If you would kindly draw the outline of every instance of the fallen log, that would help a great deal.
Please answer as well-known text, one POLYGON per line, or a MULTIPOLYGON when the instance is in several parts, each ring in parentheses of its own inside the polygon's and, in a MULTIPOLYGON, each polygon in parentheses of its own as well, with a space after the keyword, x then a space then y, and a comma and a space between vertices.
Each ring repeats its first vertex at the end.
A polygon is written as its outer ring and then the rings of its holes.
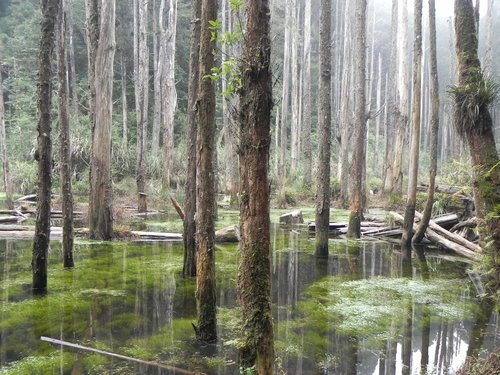
POLYGON ((143 360, 115 353, 105 351, 84 346, 64 341, 43 336, 41 336, 39 340, 46 342, 56 345, 59 345, 69 347, 76 349, 98 354, 123 360, 137 363, 149 366, 160 368, 167 370, 176 374, 187 375, 204 375, 203 373, 197 372, 193 372, 180 368, 156 362, 143 360))
POLYGON ((279 221, 280 224, 291 225, 300 224, 304 223, 302 211, 298 210, 297 210, 284 214, 280 216, 279 221))
POLYGON ((468 228, 475 228, 477 225, 477 218, 475 217, 464 221, 460 222, 454 226, 448 231, 452 232, 455 232, 465 227, 468 228))
POLYGON ((240 233, 239 228, 237 225, 233 225, 228 227, 220 229, 215 232, 215 241, 218 243, 235 243, 240 241, 240 233))
MULTIPOLYGON (((434 220, 429 220, 429 228, 449 240, 459 244, 464 247, 474 252, 480 252, 482 251, 481 247, 456 234, 452 233, 438 225, 434 220)), ((422 219, 422 214, 415 210, 415 217, 422 219)))
POLYGON ((181 219, 182 220, 184 221, 185 217, 184 211, 183 210, 179 204, 174 197, 170 196, 170 200, 176 211, 181 219))
POLYGON ((16 216, 8 216, 6 217, 0 217, 0 223, 15 223, 20 221, 20 218, 16 216))
POLYGON ((131 231, 131 234, 142 240, 154 240, 175 241, 182 241, 182 234, 178 233, 156 232, 131 231))

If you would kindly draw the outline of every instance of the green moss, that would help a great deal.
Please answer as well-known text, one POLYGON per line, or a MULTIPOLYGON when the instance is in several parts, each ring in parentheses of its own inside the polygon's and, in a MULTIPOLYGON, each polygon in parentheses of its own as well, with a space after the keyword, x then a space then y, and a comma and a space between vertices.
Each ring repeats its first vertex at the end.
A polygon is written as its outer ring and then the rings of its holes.
POLYGON ((69 353, 61 353, 58 351, 54 351, 49 354, 36 356, 30 356, 26 357, 21 360, 14 362, 3 368, 0 368, 0 375, 24 375, 28 374, 33 375, 43 375, 61 373, 70 373, 75 358, 69 353))

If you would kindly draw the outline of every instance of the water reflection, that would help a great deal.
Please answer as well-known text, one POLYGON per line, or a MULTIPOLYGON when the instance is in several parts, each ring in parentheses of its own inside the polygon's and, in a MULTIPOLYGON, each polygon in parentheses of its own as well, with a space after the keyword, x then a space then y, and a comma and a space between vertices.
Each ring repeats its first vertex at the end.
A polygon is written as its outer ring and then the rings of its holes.
MULTIPOLYGON (((498 316, 491 307, 481 305, 474 299, 475 289, 467 274, 468 264, 451 261, 437 253, 425 253, 415 248, 410 258, 392 244, 383 242, 330 241, 330 257, 323 259, 314 258, 314 241, 303 232, 275 227, 272 238, 272 292, 277 361, 276 371, 285 374, 418 374, 422 373, 447 374, 459 368, 468 354, 496 347, 498 316)), ((179 244, 166 243, 78 245, 75 252, 76 268, 63 271, 59 245, 54 242, 50 251, 49 294, 42 299, 33 299, 29 293, 31 277, 31 242, 0 240, 0 368, 16 362, 21 373, 30 373, 32 368, 43 368, 42 373, 65 373, 82 374, 90 372, 169 374, 166 370, 130 364, 42 344, 38 338, 43 335, 144 359, 215 374, 237 374, 235 341, 240 337, 235 283, 238 261, 237 246, 217 247, 217 292, 219 307, 219 343, 202 347, 195 342, 191 322, 195 322, 196 310, 193 280, 181 277, 182 250, 179 244)))

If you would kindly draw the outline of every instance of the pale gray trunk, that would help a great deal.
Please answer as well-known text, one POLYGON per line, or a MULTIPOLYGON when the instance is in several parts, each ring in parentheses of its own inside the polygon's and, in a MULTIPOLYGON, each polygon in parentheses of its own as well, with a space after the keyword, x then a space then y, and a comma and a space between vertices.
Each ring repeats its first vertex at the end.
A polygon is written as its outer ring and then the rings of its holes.
POLYGON ((72 14, 73 4, 72 6, 74 0, 67 0, 67 43, 68 47, 67 50, 69 61, 69 85, 71 92, 71 99, 72 114, 77 115, 79 111, 78 104, 78 92, 76 76, 76 64, 75 60, 74 39, 73 18, 72 14))
POLYGON ((292 25, 293 25, 291 33, 292 37, 291 50, 291 111, 292 115, 291 130, 291 161, 290 172, 292 176, 296 176, 298 165, 300 128, 299 109, 299 94, 300 90, 299 67, 299 61, 298 57, 299 53, 299 9, 297 0, 291 0, 291 9, 292 25))
POLYGON ((402 239, 402 248, 407 251, 411 251, 411 240, 413 236, 413 227, 416 204, 416 194, 419 160, 420 129, 421 115, 421 95, 422 73, 422 0, 415 0, 414 9, 414 36, 413 59, 413 94, 411 143, 410 155, 408 188, 402 239))
POLYGON ((484 69, 487 76, 493 75, 493 24, 495 19, 493 15, 494 10, 493 8, 494 4, 494 0, 488 0, 488 4, 486 16, 486 43, 484 62, 484 69))
POLYGON ((0 69, 0 155, 2 156, 3 182, 6 195, 5 203, 7 208, 11 210, 14 209, 13 198, 13 193, 10 172, 9 161, 8 157, 6 141, 5 118, 5 110, 3 96, 3 88, 2 73, 0 69))
POLYGON ((160 142, 161 116, 162 108, 162 69, 164 65, 164 56, 160 56, 160 44, 161 30, 159 24, 160 15, 164 12, 165 1, 159 0, 153 0, 153 49, 153 60, 154 77, 153 90, 154 102, 153 123, 151 139, 151 154, 154 158, 158 155, 160 142))
POLYGON ((127 91, 126 78, 127 73, 126 70, 126 65, 123 60, 123 54, 122 52, 121 61, 121 77, 122 111, 122 149, 126 154, 128 151, 128 107, 126 91, 127 91))
POLYGON ((175 86, 175 55, 176 51, 175 47, 177 18, 177 0, 164 0, 168 5, 166 8, 166 13, 160 13, 160 26, 161 30, 160 45, 160 49, 164 48, 164 60, 165 64, 162 77, 162 85, 164 89, 162 96, 163 139, 164 156, 163 179, 163 187, 166 188, 170 187, 173 164, 174 132, 174 119, 177 103, 177 94, 175 86))
MULTIPOLYGON (((383 114, 379 113, 376 119, 375 126, 375 135, 372 170, 377 175, 375 172, 377 167, 378 167, 380 142, 380 127, 382 115, 383 114)), ((382 58, 380 52, 378 55, 377 82, 376 99, 376 105, 377 111, 381 111, 382 101, 381 103, 382 97, 382 58)))
POLYGON ((304 185, 309 186, 312 181, 312 156, 311 133, 311 1, 305 1, 304 20, 304 34, 303 63, 302 73, 303 81, 303 130, 302 134, 303 148, 304 172, 304 185))

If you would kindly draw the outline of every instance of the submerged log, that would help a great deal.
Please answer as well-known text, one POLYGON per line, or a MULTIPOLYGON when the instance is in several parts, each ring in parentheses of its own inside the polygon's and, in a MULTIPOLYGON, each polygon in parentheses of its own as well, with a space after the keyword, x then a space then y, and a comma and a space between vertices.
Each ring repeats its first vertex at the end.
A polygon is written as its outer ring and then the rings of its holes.
POLYGON ((178 233, 156 232, 133 231, 129 232, 138 238, 142 240, 153 240, 174 241, 182 241, 182 234, 178 233))
POLYGON ((289 213, 284 214, 280 216, 279 221, 280 224, 291 225, 300 224, 304 223, 302 211, 298 210, 296 210, 289 213))

